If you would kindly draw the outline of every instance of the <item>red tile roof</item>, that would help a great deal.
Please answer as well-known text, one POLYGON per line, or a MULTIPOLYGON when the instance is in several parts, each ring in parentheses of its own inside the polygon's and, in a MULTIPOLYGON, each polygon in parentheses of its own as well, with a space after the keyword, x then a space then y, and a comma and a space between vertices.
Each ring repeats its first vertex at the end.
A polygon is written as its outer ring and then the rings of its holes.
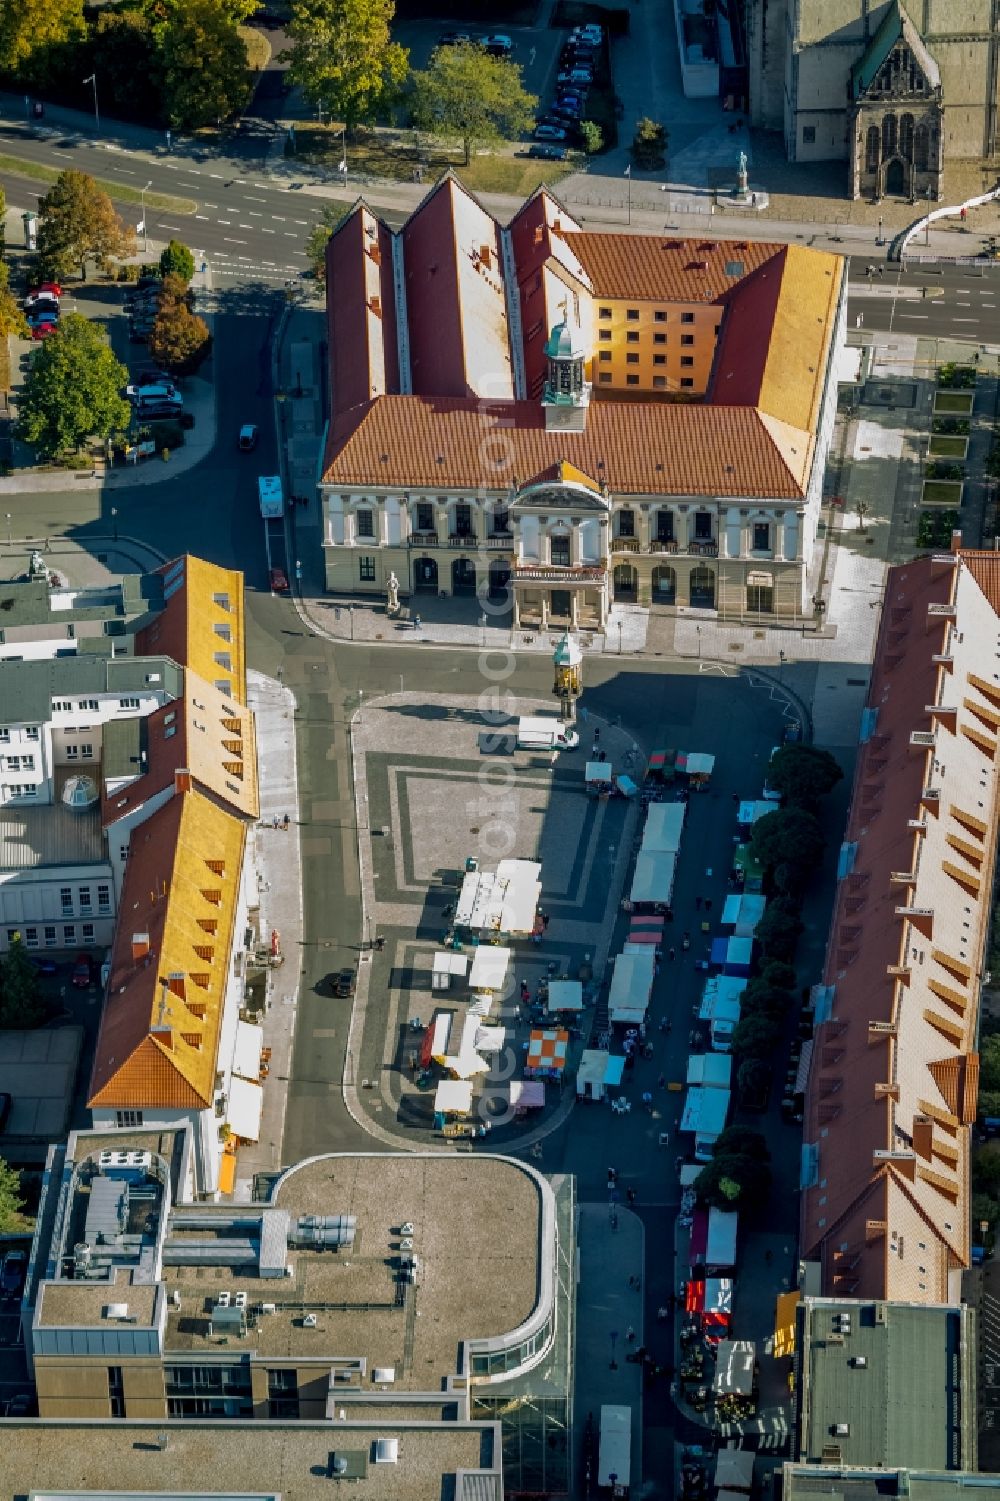
POLYGON ((346 414, 330 433, 323 477, 327 485, 501 490, 564 459, 623 494, 735 495, 799 499, 803 493, 759 414, 754 408, 608 401, 593 402, 583 433, 546 432, 543 408, 535 402, 485 402, 388 396, 346 414))
POLYGON ((710 303, 726 297, 742 278, 782 253, 787 248, 779 244, 757 241, 677 239, 582 230, 566 232, 563 237, 587 274, 596 298, 674 303, 710 303))

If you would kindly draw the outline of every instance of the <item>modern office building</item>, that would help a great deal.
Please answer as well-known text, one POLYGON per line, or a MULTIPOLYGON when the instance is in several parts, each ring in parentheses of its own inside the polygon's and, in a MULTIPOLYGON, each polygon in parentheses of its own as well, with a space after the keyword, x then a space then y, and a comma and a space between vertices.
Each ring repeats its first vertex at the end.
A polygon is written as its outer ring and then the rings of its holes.
POLYGON ((567 1491, 571 1452, 574 1243, 572 1179, 549 1181, 519 1161, 487 1155, 404 1154, 326 1155, 280 1173, 261 1202, 216 1207, 184 1196, 197 1141, 191 1123, 176 1129, 78 1133, 51 1151, 22 1308, 22 1325, 42 1420, 166 1422, 227 1421, 255 1446, 257 1425, 326 1423, 331 1451, 368 1449, 348 1436, 355 1425, 452 1431, 464 1465, 475 1468, 475 1452, 460 1434, 502 1431, 503 1466, 510 1488, 535 1495, 567 1491))
POLYGON ((992 913, 998 818, 997 752, 1000 727, 1000 554, 960 551, 921 559, 889 569, 845 839, 822 982, 815 992, 815 1035, 808 1048, 800 1211, 800 1253, 824 1295, 939 1305, 960 1302, 962 1273, 970 1264, 970 1136, 977 1112, 979 1002, 992 913))
POLYGON ((386 597, 391 577, 416 608, 421 594, 478 596, 500 610, 512 599, 517 624, 601 630, 613 603, 706 609, 731 617, 798 619, 813 612, 804 590, 835 409, 837 357, 845 333, 846 278, 840 257, 790 245, 590 233, 542 189, 504 226, 448 173, 396 232, 360 202, 331 236, 327 254, 331 413, 321 483, 327 587, 333 592, 386 597))

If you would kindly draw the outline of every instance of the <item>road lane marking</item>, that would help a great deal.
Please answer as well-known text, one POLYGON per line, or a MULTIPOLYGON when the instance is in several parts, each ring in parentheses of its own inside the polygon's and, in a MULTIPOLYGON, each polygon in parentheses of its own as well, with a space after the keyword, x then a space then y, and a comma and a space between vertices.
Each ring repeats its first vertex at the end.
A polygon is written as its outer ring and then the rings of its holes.
POLYGON ((231 225, 231 221, 220 219, 215 222, 217 222, 228 227, 231 225))
POLYGON ((203 201, 203 206, 215 209, 217 210, 219 206, 212 202, 207 201, 203 201))
POLYGON ((293 220, 294 223, 303 227, 307 226, 309 221, 302 221, 295 219, 297 220, 293 220))
POLYGON ((170 230, 172 232, 179 234, 183 232, 179 227, 163 224, 161 222, 160 227, 170 230))
POLYGON ((212 173, 207 174, 211 177, 218 180, 222 180, 222 174, 212 172, 212 173))
POLYGON ((208 217, 207 215, 197 214, 194 216, 196 220, 200 220, 207 221, 208 217))
POLYGON ((270 228, 265 227, 261 226, 261 232, 274 235, 276 231, 270 228))
POLYGON ((199 185, 188 182, 183 182, 178 185, 190 188, 197 189, 199 185))
POLYGON ((267 200, 265 198, 261 198, 254 195, 245 195, 247 201, 265 202, 265 204, 267 200))
POLYGON ((201 169, 197 169, 189 166, 187 169, 192 175, 201 175, 201 169))
POLYGON ((233 179, 232 181, 234 185, 247 185, 246 180, 240 179, 233 179))
POLYGON ((224 237, 224 243, 228 243, 241 244, 245 245, 249 243, 244 240, 227 237, 224 237))
POLYGON ((292 232, 285 231, 284 233, 285 237, 298 238, 294 231, 292 232))
POLYGON ((248 211, 248 217, 263 217, 262 213, 259 211, 248 211))
POLYGON ((970 323, 974 324, 979 322, 980 320, 976 318, 955 318, 951 320, 956 323, 970 323))
POLYGON ((287 222, 287 219, 283 216, 273 215, 272 213, 271 218, 278 222, 287 222))

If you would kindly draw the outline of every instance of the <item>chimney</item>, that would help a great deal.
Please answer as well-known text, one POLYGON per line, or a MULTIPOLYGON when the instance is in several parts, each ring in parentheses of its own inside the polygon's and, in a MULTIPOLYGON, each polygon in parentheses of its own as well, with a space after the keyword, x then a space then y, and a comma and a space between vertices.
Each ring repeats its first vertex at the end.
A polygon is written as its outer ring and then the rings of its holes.
POLYGON ((183 1000, 185 999, 185 974, 178 972, 173 972, 167 978, 167 986, 171 993, 176 995, 183 1000))
POLYGON ((174 782, 175 784, 175 793, 178 794, 190 791, 192 784, 191 771, 186 768, 179 768, 175 770, 174 782))
POLYGON ((381 295, 376 294, 369 299, 369 307, 373 315, 379 319, 382 315, 381 295))
POLYGON ((912 1136, 914 1152, 925 1161, 929 1161, 932 1156, 933 1122, 930 1117, 923 1115, 916 1115, 913 1120, 912 1136))
POLYGON ((489 269, 491 265, 491 250, 490 246, 485 244, 480 246, 479 253, 480 260, 485 268, 489 269))
POLYGON ((150 940, 148 932, 134 933, 132 936, 132 958, 134 962, 138 962, 147 956, 150 950, 150 940))

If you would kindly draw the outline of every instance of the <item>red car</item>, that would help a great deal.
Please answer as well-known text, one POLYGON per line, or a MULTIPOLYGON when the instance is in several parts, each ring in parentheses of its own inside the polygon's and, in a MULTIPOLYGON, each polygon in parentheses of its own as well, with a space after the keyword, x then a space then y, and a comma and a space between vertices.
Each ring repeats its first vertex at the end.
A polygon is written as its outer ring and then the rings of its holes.
POLYGON ((90 958, 85 954, 78 955, 73 968, 71 982, 73 987, 80 989, 89 988, 92 982, 92 971, 90 958))
POLYGON ((53 282, 44 282, 30 289, 28 296, 36 296, 41 293, 47 294, 53 296, 58 299, 62 294, 62 289, 60 284, 53 282))
POLYGON ((30 324, 31 338, 36 341, 42 340, 58 331, 58 323, 54 321, 42 321, 30 324))
POLYGON ((288 580, 284 571, 278 567, 273 567, 270 571, 270 585, 272 592, 279 593, 289 593, 289 588, 288 580))

